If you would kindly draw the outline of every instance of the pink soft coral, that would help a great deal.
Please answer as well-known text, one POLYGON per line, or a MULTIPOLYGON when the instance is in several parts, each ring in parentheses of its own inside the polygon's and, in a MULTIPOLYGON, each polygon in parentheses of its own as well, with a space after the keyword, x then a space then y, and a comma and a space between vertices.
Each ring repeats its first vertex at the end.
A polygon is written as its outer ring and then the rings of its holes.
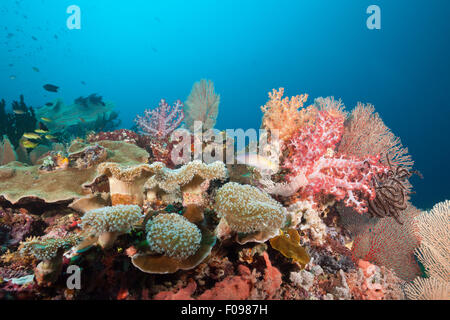
POLYGON ((386 167, 380 164, 378 156, 369 156, 364 159, 342 155, 336 156, 334 150, 343 135, 345 115, 333 109, 323 109, 317 113, 315 123, 305 126, 297 133, 293 137, 288 145, 289 153, 283 164, 284 168, 289 169, 291 173, 287 175, 288 180, 304 174, 306 184, 300 189, 301 196, 314 201, 323 194, 334 195, 336 200, 344 200, 345 205, 353 207, 359 214, 367 211, 367 199, 375 199, 375 190, 372 181, 373 175, 388 171, 386 167))
POLYGON ((159 107, 154 110, 145 110, 145 116, 143 117, 137 116, 136 121, 137 125, 147 134, 153 137, 166 140, 174 130, 180 125, 184 118, 183 103, 179 100, 175 102, 174 106, 169 106, 163 98, 159 104, 159 107))

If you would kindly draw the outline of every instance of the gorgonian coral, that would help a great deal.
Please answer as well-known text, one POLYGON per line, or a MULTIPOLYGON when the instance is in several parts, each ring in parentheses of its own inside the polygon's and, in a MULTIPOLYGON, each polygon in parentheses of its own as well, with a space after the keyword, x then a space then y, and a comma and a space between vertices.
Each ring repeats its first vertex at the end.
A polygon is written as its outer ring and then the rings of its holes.
POLYGON ((393 217, 387 217, 369 222, 365 226, 361 225, 359 233, 354 239, 352 250, 353 259, 356 261, 360 259, 384 266, 392 270, 401 278, 406 281, 410 281, 420 274, 420 270, 413 253, 420 243, 420 236, 417 229, 417 223, 415 219, 421 212, 409 203, 407 209, 402 212, 401 219, 404 224, 398 224, 393 217))
POLYGON ((262 121, 263 127, 267 130, 273 133, 277 133, 280 140, 285 141, 290 138, 293 134, 305 124, 309 122, 314 116, 315 107, 302 108, 308 97, 308 94, 298 95, 290 98, 286 97, 282 99, 284 92, 284 88, 280 88, 278 91, 274 89, 269 95, 269 100, 261 109, 264 114, 262 121))
POLYGON ((194 122, 199 120, 202 124, 204 132, 205 131, 214 127, 218 114, 220 99, 220 95, 217 95, 214 91, 214 85, 212 81, 204 79, 195 83, 186 103, 186 115, 185 122, 188 128, 194 133, 194 122))
MULTIPOLYGON (((375 112, 374 106, 370 104, 365 105, 359 102, 352 112, 346 124, 343 136, 338 148, 338 153, 363 158, 370 155, 373 156, 380 154, 386 154, 391 164, 395 167, 401 165, 409 171, 414 163, 408 153, 408 149, 402 146, 400 138, 396 137, 388 127, 384 123, 379 114, 375 112)), ((382 162, 387 165, 383 157, 382 162)))
POLYGON ((429 299, 434 300, 441 299, 450 300, 450 252, 449 252, 450 238, 449 217, 450 213, 450 201, 447 200, 435 205, 431 211, 421 213, 416 219, 422 240, 420 245, 416 252, 417 257, 424 267, 429 278, 417 278, 411 283, 406 286, 405 291, 409 299, 429 299))

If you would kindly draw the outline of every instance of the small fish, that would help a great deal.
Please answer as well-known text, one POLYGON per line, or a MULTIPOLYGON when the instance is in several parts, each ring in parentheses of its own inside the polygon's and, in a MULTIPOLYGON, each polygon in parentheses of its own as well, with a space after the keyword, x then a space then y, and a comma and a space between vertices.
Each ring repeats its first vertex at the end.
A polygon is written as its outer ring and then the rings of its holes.
POLYGON ((53 105, 53 103, 49 102, 45 104, 45 105, 49 107, 53 105))
POLYGON ((13 67, 15 65, 11 63, 10 65, 9 63, 9 67, 13 67))
POLYGON ((277 164, 266 158, 257 154, 241 154, 236 157, 236 161, 241 164, 243 164, 257 168, 261 170, 269 170, 273 172, 275 172, 278 168, 277 164))
POLYGON ((48 122, 52 122, 52 120, 48 118, 44 117, 39 118, 43 121, 48 122))
POLYGON ((36 41, 39 40, 34 36, 31 37, 31 38, 36 41))
POLYGON ((7 38, 9 39, 13 37, 15 35, 12 33, 8 33, 7 38))
POLYGON ((86 85, 86 82, 85 81, 81 81, 82 86, 83 85, 86 85))
POLYGON ((350 250, 351 250, 353 245, 353 241, 350 242, 345 244, 345 248, 346 247, 350 250))
POLYGON ((59 87, 51 84, 47 84, 42 87, 47 91, 52 92, 58 92, 59 87))
POLYGON ((49 132, 41 129, 36 129, 35 132, 39 134, 43 134, 49 132))
POLYGON ((58 39, 58 37, 55 33, 54 38, 57 39, 58 39))
POLYGON ((60 155, 58 155, 56 161, 57 165, 59 168, 66 169, 69 165, 69 161, 67 157, 63 157, 60 155))
POLYGON ((8 78, 11 80, 15 80, 16 78, 16 76, 14 75, 12 75, 8 78))
POLYGON ((28 139, 30 139, 37 140, 42 138, 37 134, 35 133, 24 133, 23 136, 24 137, 28 139))
POLYGON ((79 120, 83 123, 85 123, 86 122, 84 118, 80 117, 79 120))
POLYGON ((27 112, 27 108, 19 104, 14 104, 13 107, 13 111, 16 115, 17 114, 21 115, 26 113, 27 112))
POLYGON ((40 72, 39 68, 35 67, 32 67, 33 71, 38 72, 40 72))
POLYGON ((45 135, 45 137, 46 139, 51 141, 56 140, 58 139, 54 136, 50 134, 49 134, 45 135))
POLYGON ((35 143, 27 140, 23 140, 25 141, 22 141, 22 146, 28 149, 33 149, 37 147, 38 145, 38 143, 35 143))

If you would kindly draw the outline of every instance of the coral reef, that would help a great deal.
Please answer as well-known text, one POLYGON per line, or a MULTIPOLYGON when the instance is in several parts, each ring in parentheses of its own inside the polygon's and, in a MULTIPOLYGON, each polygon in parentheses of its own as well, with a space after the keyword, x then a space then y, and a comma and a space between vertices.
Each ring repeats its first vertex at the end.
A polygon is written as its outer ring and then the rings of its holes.
MULTIPOLYGON (((136 131, 124 129, 114 130, 118 118, 111 105, 95 94, 78 98, 72 106, 65 106, 59 99, 39 109, 38 116, 46 118, 51 130, 61 131, 62 143, 40 144, 31 151, 15 145, 16 136, 4 131, 0 151, 0 299, 11 299, 198 300, 282 299, 343 300, 448 299, 449 270, 448 265, 448 201, 438 204, 429 212, 422 212, 410 203, 412 160, 398 138, 386 127, 371 105, 358 104, 349 116, 342 102, 332 97, 316 98, 313 105, 305 107, 307 94, 283 98, 284 89, 273 90, 263 110, 262 128, 266 129, 259 150, 266 155, 254 155, 250 163, 226 164, 212 154, 238 160, 247 156, 257 142, 251 142, 238 152, 233 151, 236 141, 222 132, 214 138, 199 136, 194 130, 194 121, 202 121, 205 132, 215 127, 220 99, 210 81, 203 80, 195 84, 184 108, 179 100, 171 107, 162 99, 158 108, 146 111, 136 118, 136 131), (81 290, 67 288, 66 282, 74 265, 82 269, 81 290), (196 155, 184 157, 184 150, 193 151, 197 148, 212 155, 200 161, 196 155), (172 158, 172 151, 181 152, 179 160, 172 158)), ((23 99, 13 105, 18 114, 2 116, 6 104, 0 101, 0 123, 10 127, 22 123, 20 116, 33 116, 33 111, 25 105, 23 99)))

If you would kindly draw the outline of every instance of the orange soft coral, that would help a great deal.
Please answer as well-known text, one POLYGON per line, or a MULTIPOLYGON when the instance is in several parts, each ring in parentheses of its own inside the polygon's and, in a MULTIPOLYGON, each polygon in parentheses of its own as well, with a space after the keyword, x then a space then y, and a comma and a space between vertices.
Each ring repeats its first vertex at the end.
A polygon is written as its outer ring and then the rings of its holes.
POLYGON ((307 108, 301 109, 308 98, 308 94, 298 95, 290 98, 286 97, 282 99, 284 92, 284 88, 280 88, 278 91, 274 89, 269 95, 269 100, 264 106, 260 107, 264 114, 262 122, 265 129, 270 131, 273 135, 278 130, 279 139, 284 142, 291 137, 294 133, 306 123, 312 119, 316 109, 312 106, 307 108))

